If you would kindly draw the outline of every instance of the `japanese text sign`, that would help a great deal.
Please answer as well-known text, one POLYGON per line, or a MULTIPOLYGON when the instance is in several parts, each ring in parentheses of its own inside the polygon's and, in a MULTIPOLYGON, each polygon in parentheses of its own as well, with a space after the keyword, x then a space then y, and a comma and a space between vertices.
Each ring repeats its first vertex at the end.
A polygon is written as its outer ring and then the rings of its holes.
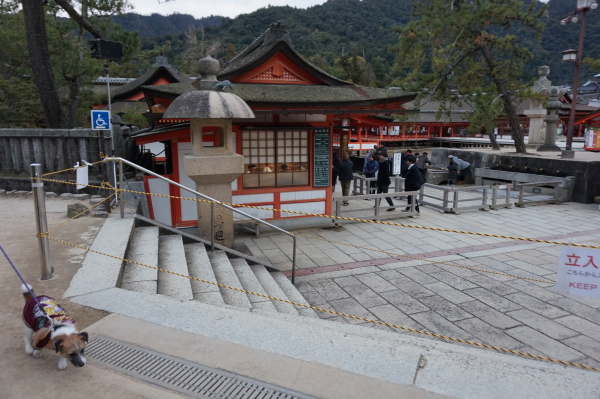
POLYGON ((600 298, 600 250, 596 250, 570 247, 563 247, 560 254, 556 287, 557 291, 570 294, 584 296, 600 298))
POLYGON ((401 173, 401 166, 402 154, 399 152, 395 152, 393 155, 393 175, 400 175, 401 173))

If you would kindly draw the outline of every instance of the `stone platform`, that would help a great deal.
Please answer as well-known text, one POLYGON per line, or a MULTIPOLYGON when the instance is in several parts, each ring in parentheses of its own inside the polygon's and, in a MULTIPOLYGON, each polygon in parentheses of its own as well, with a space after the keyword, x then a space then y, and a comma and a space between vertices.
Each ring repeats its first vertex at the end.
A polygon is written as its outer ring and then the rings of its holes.
POLYGON ((478 149, 474 151, 446 148, 434 148, 431 154, 431 160, 434 165, 446 165, 448 161, 448 155, 453 155, 470 163, 472 172, 477 168, 490 168, 498 165, 513 166, 517 168, 526 167, 553 171, 550 176, 560 170, 560 175, 575 176, 575 181, 572 196, 572 201, 583 203, 592 203, 595 196, 600 195, 600 154, 595 153, 576 151, 574 159, 566 159, 560 158, 560 153, 556 152, 539 153, 533 152, 526 154, 515 154, 514 148, 497 151, 485 149, 478 149))

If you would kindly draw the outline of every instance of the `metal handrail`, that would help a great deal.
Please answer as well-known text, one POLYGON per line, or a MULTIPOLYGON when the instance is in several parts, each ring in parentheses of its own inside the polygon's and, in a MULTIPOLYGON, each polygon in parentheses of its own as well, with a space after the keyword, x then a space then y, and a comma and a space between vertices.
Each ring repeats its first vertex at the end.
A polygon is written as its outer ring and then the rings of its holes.
MULTIPOLYGON (((123 169, 122 164, 124 163, 152 176, 156 177, 168 183, 176 186, 211 202, 211 221, 214 221, 214 205, 215 203, 244 216, 261 224, 270 227, 287 235, 293 238, 292 277, 292 284, 295 284, 296 252, 296 238, 294 234, 246 213, 235 208, 194 190, 167 178, 120 157, 112 157, 110 158, 105 158, 103 162, 120 162, 120 181, 123 182, 123 169)), ((214 222, 211 222, 211 250, 214 251, 214 222)), ((124 212, 122 197, 119 202, 121 209, 121 215, 123 218, 124 212)), ((123 191, 120 191, 121 195, 123 195, 123 191)))

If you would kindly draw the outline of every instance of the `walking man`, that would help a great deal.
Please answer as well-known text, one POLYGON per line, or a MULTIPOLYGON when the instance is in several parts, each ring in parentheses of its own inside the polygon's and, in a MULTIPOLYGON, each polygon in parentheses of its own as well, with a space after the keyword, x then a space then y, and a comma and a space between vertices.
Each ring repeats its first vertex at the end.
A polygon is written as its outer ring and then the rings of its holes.
MULTIPOLYGON (((377 193, 388 193, 389 185, 391 184, 390 175, 390 163, 382 152, 378 152, 377 155, 379 162, 379 169, 377 177, 377 193)), ((386 210, 389 212, 394 211, 395 209, 392 199, 389 197, 385 197, 390 207, 386 210)), ((380 197, 376 200, 380 203, 380 197)))
MULTIPOLYGON (((412 155, 407 156, 408 171, 405 180, 405 191, 418 191, 425 182, 425 178, 421 173, 416 165, 416 158, 412 155)), ((410 206, 412 203, 412 196, 408 196, 408 207, 402 212, 406 212, 410 211, 410 206)), ((419 214, 420 211, 417 199, 415 195, 415 209, 419 214)))
MULTIPOLYGON (((353 164, 347 151, 343 152, 343 159, 340 163, 339 168, 338 175, 342 188, 342 196, 346 197, 350 195, 349 194, 351 183, 353 179, 353 164)), ((344 201, 343 204, 345 206, 349 205, 349 201, 344 201)))

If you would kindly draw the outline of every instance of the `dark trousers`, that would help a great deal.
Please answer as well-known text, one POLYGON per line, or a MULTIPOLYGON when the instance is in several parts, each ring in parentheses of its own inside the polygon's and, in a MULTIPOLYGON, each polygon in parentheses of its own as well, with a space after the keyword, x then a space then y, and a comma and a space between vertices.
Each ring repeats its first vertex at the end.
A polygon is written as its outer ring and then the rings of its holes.
POLYGON ((469 165, 467 168, 463 169, 460 171, 460 175, 458 176, 458 180, 464 182, 467 176, 469 176, 471 173, 471 168, 469 165))
MULTIPOLYGON (((417 197, 415 195, 415 210, 418 212, 420 212, 419 208, 418 201, 417 197)), ((408 196, 408 204, 409 206, 405 209, 410 210, 410 206, 412 203, 412 196, 408 196)))
MULTIPOLYGON (((384 186, 378 185, 377 188, 377 194, 384 193, 388 193, 389 185, 384 186)), ((386 200, 388 204, 392 207, 394 206, 392 199, 389 197, 385 197, 386 200)), ((378 201, 380 201, 380 198, 378 198, 378 201)))
MULTIPOLYGON (((342 196, 344 197, 348 197, 349 195, 350 190, 352 181, 340 181, 342 189, 342 196)), ((344 201, 345 205, 346 204, 350 203, 348 201, 344 201)))

